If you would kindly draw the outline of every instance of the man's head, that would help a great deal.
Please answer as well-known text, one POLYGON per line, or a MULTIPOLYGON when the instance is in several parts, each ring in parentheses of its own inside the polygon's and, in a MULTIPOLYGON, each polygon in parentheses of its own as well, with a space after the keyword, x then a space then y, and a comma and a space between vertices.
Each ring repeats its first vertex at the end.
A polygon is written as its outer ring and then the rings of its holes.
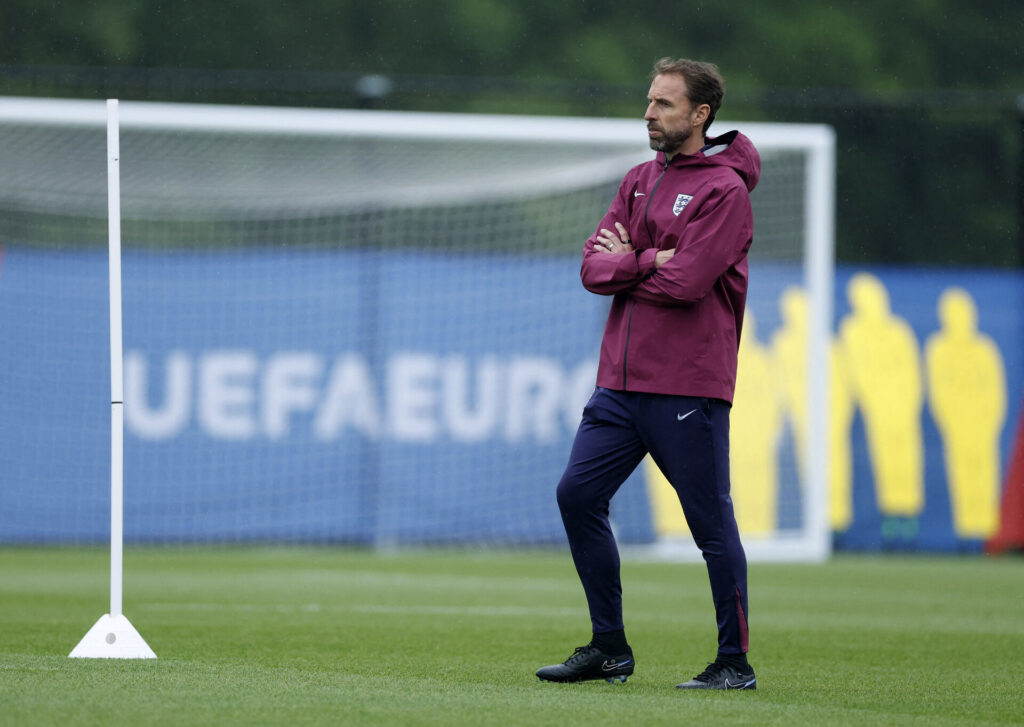
POLYGON ((649 103, 644 117, 648 125, 651 149, 665 152, 670 157, 678 152, 695 153, 703 144, 704 136, 721 105, 724 94, 724 82, 716 65, 684 59, 663 58, 655 63, 648 98, 649 103))

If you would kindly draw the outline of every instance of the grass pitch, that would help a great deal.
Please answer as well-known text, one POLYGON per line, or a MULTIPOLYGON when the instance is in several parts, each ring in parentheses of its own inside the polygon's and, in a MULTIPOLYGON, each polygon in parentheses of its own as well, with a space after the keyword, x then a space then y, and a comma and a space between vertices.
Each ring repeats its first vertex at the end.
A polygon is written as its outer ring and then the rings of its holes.
POLYGON ((716 633, 706 573, 702 565, 625 562, 623 568, 627 633, 638 660, 637 672, 626 684, 589 683, 570 685, 540 683, 532 674, 537 667, 563 660, 590 636, 583 596, 567 552, 412 552, 388 555, 334 548, 132 548, 125 555, 125 613, 158 655, 158 660, 123 661, 67 659, 68 653, 108 606, 108 555, 103 549, 0 549, 0 725, 485 725, 668 724, 903 725, 1024 724, 1024 559, 839 557, 826 566, 752 565, 750 569, 751 661, 759 675, 757 692, 682 693, 673 685, 701 671, 715 651, 716 633))

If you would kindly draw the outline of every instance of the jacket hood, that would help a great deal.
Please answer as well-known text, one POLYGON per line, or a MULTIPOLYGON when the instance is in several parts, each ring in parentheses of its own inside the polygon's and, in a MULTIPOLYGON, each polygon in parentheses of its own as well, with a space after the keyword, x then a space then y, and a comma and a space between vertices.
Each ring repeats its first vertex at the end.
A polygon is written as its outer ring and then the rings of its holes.
MULTIPOLYGON (((748 192, 753 190, 759 181, 761 165, 759 154, 750 139, 738 131, 733 130, 716 137, 706 137, 705 147, 695 155, 676 154, 671 161, 671 165, 699 165, 724 166, 733 169, 745 183, 748 192)), ((657 158, 660 163, 665 164, 665 152, 659 152, 657 158)))

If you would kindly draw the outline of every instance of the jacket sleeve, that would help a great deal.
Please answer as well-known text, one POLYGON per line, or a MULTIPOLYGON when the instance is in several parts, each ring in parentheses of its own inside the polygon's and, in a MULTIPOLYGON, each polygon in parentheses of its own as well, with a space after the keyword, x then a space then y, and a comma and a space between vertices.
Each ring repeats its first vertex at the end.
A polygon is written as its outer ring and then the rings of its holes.
POLYGON ((725 188, 714 188, 694 218, 687 222, 675 245, 675 256, 632 288, 631 295, 636 299, 651 303, 670 306, 691 304, 700 300, 710 291, 717 280, 746 254, 752 237, 753 218, 749 193, 741 184, 725 188))
POLYGON ((654 250, 635 251, 621 254, 612 254, 597 252, 595 248, 598 232, 603 228, 615 231, 615 222, 621 222, 628 230, 632 230, 629 217, 628 196, 635 183, 634 175, 629 174, 624 179, 606 214, 602 219, 595 232, 587 241, 584 247, 581 274, 582 283, 587 290, 596 294, 609 295, 630 291, 645 277, 654 272, 654 250))

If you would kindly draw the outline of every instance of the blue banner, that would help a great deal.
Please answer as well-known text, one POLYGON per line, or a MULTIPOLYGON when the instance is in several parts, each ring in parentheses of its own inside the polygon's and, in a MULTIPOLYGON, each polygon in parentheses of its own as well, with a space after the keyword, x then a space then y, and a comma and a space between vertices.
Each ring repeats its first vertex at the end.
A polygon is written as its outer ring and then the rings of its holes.
MULTIPOLYGON (((535 257, 421 252, 249 250, 224 252, 125 253, 123 260, 125 385, 125 536, 137 542, 305 541, 367 543, 564 543, 553 493, 593 379, 607 300, 581 289, 576 256, 535 257)), ((109 363, 107 261, 104 253, 6 248, 0 266, 0 328, 5 343, 0 368, 1 542, 102 542, 109 530, 109 363)), ((951 288, 965 291, 975 309, 975 334, 989 337, 998 351, 1003 380, 996 455, 1005 464, 1022 390, 1024 281, 1019 271, 839 270, 836 291, 836 336, 846 329, 848 351, 864 347, 842 322, 853 314, 848 287, 855 274, 868 275, 886 290, 889 315, 904 321, 917 349, 919 374, 927 380, 925 349, 930 337, 942 331, 940 300, 956 313, 968 306, 961 295, 950 303, 942 295, 951 288)), ((878 397, 862 386, 849 429, 851 478, 849 514, 836 520, 839 545, 858 548, 911 547, 950 551, 976 539, 955 530, 954 493, 947 483, 948 426, 940 429, 925 392, 918 408, 922 470, 920 502, 903 511, 878 495, 882 476, 861 409, 878 397)), ((796 268, 763 266, 752 269, 749 342, 778 354, 788 301, 800 277, 796 268)), ((613 515, 622 540, 647 543, 659 535, 642 469, 615 499, 613 515)), ((797 415, 779 419, 777 468, 793 470, 799 447, 797 415)), ((785 527, 799 510, 799 483, 782 478, 777 526, 785 527)), ((951 368, 932 356, 934 372, 951 368)), ((890 330, 879 322, 866 336, 890 330)))

